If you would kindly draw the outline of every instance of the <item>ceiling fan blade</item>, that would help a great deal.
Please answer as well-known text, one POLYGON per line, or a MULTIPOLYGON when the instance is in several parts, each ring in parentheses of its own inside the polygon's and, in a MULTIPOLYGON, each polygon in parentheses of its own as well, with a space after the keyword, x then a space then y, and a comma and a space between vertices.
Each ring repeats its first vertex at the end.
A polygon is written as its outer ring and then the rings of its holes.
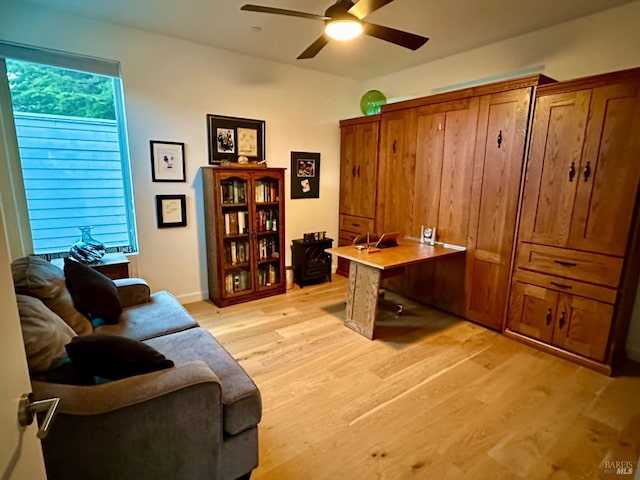
POLYGON ((309 59, 315 57, 319 51, 327 45, 330 39, 325 35, 323 35, 315 41, 303 52, 296 59, 309 59))
POLYGON ((426 43, 430 39, 418 35, 384 26, 363 22, 363 33, 412 50, 416 50, 426 43))
POLYGON ((318 15, 302 12, 277 8, 256 5, 246 4, 241 7, 241 11, 250 11, 254 12, 276 14, 316 20, 325 20, 329 18, 322 15, 318 15))
POLYGON ((348 14, 349 13, 355 16, 361 20, 370 14, 382 7, 390 3, 395 0, 359 0, 355 5, 348 10, 348 14))

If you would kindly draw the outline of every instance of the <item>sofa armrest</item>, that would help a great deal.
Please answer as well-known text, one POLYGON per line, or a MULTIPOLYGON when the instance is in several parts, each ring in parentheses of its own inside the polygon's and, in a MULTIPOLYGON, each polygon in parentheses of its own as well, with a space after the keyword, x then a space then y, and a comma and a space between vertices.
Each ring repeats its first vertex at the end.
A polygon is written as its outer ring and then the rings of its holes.
POLYGON ((56 417, 53 422, 49 434, 42 442, 48 480, 101 480, 131 478, 164 478, 219 479, 223 431, 221 390, 219 379, 204 362, 194 361, 168 369, 93 386, 76 386, 33 382, 34 398, 39 399, 57 396, 61 399, 56 417))
POLYGON ((150 295, 151 293, 149 285, 142 279, 138 278, 126 278, 114 280, 117 289, 121 304, 123 308, 129 307, 135 305, 147 303, 150 301, 150 295))

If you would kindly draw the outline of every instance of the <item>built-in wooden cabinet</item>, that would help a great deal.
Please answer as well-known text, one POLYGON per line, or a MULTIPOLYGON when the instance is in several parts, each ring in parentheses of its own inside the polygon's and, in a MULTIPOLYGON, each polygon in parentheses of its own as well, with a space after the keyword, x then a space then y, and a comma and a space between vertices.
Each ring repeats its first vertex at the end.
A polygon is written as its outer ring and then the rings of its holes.
POLYGON ((638 278, 637 210, 640 164, 640 69, 626 71, 549 85, 538 89, 530 150, 525 181, 515 269, 513 279, 506 333, 524 341, 528 340, 602 371, 609 372, 624 353, 624 343, 638 278))
POLYGON ((391 279, 385 287, 500 331, 507 335, 608 373, 622 355, 629 319, 634 304, 640 260, 638 209, 638 187, 640 168, 640 69, 562 82, 538 75, 385 105, 375 119, 353 119, 343 126, 342 175, 340 217, 340 245, 350 243, 357 233, 395 231, 418 238, 422 225, 437 227, 437 241, 466 247, 466 257, 440 260, 407 269, 404 275, 391 279), (374 197, 376 208, 367 214, 353 197, 354 153, 359 141, 347 124, 379 123, 379 151, 365 154, 377 162, 376 192, 363 194, 368 206, 374 197))
POLYGON ((222 307, 285 292, 284 259, 284 169, 277 168, 241 167, 226 168, 202 167, 204 199, 209 297, 215 304, 222 307))
POLYGON ((467 247, 466 261, 463 257, 439 260, 410 268, 405 276, 392 280, 389 287, 406 295, 498 330, 502 329, 507 303, 520 188, 532 97, 535 87, 552 80, 542 76, 533 76, 384 106, 382 112, 378 191, 378 215, 376 223, 380 231, 397 231, 413 237, 419 237, 422 225, 437 227, 437 241, 467 247))
MULTIPOLYGON (((349 245, 357 235, 368 232, 375 233, 375 226, 378 166, 378 155, 380 120, 379 115, 340 121, 341 133, 340 193, 339 214, 339 231, 338 246, 349 245)), ((348 275, 349 263, 346 259, 338 259, 337 273, 348 275)))

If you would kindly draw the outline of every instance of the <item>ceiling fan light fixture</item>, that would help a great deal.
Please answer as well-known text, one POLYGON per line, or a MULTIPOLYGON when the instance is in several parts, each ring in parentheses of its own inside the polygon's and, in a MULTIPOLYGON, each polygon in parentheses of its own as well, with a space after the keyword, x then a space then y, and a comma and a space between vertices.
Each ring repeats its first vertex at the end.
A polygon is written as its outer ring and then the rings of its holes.
POLYGON ((342 18, 336 18, 327 21, 325 27, 325 33, 333 39, 340 41, 348 41, 353 39, 362 34, 363 30, 362 23, 354 16, 350 15, 342 18))

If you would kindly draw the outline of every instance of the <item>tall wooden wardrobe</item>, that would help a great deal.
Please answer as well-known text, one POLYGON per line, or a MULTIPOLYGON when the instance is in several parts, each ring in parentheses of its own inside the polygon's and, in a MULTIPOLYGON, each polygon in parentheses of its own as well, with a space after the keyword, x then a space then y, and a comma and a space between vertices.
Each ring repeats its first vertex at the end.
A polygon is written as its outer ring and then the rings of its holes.
POLYGON ((437 226, 438 241, 467 247, 466 256, 435 261, 408 269, 404 275, 391 279, 388 288, 494 329, 519 340, 608 373, 623 354, 630 314, 634 303, 640 260, 638 248, 637 194, 640 171, 640 68, 560 83, 541 75, 500 82, 383 106, 381 116, 342 121, 342 172, 340 222, 342 245, 362 230, 395 231, 418 238, 422 226, 437 226), (353 198, 353 160, 359 154, 365 156, 377 188, 365 194, 367 208, 374 198, 376 208, 356 218, 349 216, 351 204, 361 208, 353 198), (377 133, 366 154, 353 128, 361 123, 377 133), (370 148, 377 141, 377 152, 370 148))
POLYGON ((517 246, 516 268, 514 272, 506 332, 510 336, 608 373, 624 354, 625 338, 636 291, 640 259, 638 244, 637 199, 640 174, 640 68, 549 85, 538 89, 517 246))

